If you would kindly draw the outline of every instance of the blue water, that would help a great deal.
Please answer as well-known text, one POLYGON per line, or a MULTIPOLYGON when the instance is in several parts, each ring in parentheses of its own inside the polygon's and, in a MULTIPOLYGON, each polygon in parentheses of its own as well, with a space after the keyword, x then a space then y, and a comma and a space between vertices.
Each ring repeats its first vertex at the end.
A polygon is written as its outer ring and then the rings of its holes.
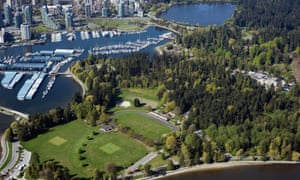
POLYGON ((236 4, 226 3, 200 3, 202 4, 181 5, 177 5, 172 7, 162 14, 161 17, 170 20, 178 22, 189 23, 189 24, 206 26, 211 25, 222 25, 228 19, 232 17, 236 8, 236 4))
MULTIPOLYGON (((48 77, 44 80, 33 99, 29 101, 18 101, 16 96, 19 90, 22 86, 24 84, 25 80, 30 78, 30 76, 25 76, 12 90, 6 89, 0 85, 0 105, 23 112, 31 114, 36 113, 42 113, 47 111, 53 108, 60 107, 65 107, 71 100, 75 92, 82 91, 79 85, 71 78, 64 77, 62 76, 57 78, 54 85, 46 97, 47 98, 42 99, 42 92, 45 88, 48 82, 48 77)), ((162 34, 168 32, 167 30, 161 29, 154 27, 150 27, 146 29, 146 32, 142 32, 137 34, 124 34, 120 36, 111 37, 102 37, 97 39, 93 39, 91 35, 89 40, 81 40, 79 31, 76 33, 77 37, 75 41, 68 41, 63 34, 63 42, 47 43, 43 45, 38 45, 19 47, 12 47, 5 49, 0 50, 0 57, 9 56, 21 56, 28 52, 35 52, 41 50, 53 50, 59 48, 78 48, 85 49, 85 52, 78 59, 82 59, 88 56, 88 50, 96 46, 103 46, 121 43, 124 43, 128 41, 145 40, 152 37, 157 37, 162 34)), ((146 52, 153 53, 155 47, 164 43, 168 41, 166 39, 157 45, 151 45, 141 51, 146 52)), ((0 81, 3 77, 3 75, 0 75, 0 81)))

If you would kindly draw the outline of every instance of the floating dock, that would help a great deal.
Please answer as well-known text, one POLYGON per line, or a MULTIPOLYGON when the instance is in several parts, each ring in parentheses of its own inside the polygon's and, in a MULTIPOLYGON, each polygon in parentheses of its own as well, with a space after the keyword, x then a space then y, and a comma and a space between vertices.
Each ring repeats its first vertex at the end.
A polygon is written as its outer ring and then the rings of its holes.
POLYGON ((45 73, 35 72, 31 78, 31 79, 26 80, 24 84, 20 90, 19 91, 17 95, 17 99, 21 101, 26 100, 31 100, 38 89, 41 83, 46 75, 46 73, 45 73))
POLYGON ((1 83, 4 88, 8 88, 9 85, 14 78, 16 76, 17 72, 5 72, 5 75, 1 82, 1 83))
POLYGON ((9 89, 13 89, 14 86, 20 81, 23 76, 23 73, 17 73, 11 82, 9 83, 8 88, 9 89))

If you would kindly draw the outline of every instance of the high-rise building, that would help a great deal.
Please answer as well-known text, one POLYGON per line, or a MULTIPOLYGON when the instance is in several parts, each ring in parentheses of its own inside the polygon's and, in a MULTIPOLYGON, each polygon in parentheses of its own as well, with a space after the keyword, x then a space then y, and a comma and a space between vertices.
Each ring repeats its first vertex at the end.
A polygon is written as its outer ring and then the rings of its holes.
POLYGON ((108 0, 104 0, 104 6, 105 8, 109 8, 109 1, 108 0))
POLYGON ((41 15, 43 23, 45 23, 48 15, 48 9, 46 5, 45 5, 41 7, 41 15))
POLYGON ((21 24, 20 28, 21 32, 21 36, 22 40, 30 40, 31 38, 30 29, 30 25, 26 24, 21 24))
POLYGON ((28 5, 26 7, 25 5, 24 12, 24 19, 26 24, 31 25, 32 23, 32 7, 28 5))
POLYGON ((10 5, 6 3, 4 4, 4 8, 5 20, 7 25, 11 25, 12 23, 12 11, 10 6, 8 6, 10 5))
POLYGON ((119 5, 118 14, 119 17, 124 17, 124 12, 125 8, 124 10, 125 6, 123 1, 120 1, 119 5))
POLYGON ((5 28, 1 28, 0 35, 0 43, 4 43, 5 41, 5 28))
POLYGON ((104 7, 103 9, 102 7, 102 16, 104 17, 108 17, 108 8, 104 7))
POLYGON ((22 19, 23 21, 22 16, 22 14, 18 11, 17 11, 14 16, 14 23, 16 28, 20 28, 21 23, 22 25, 22 19))
POLYGON ((40 2, 40 0, 32 0, 32 5, 34 6, 39 4, 40 2))
POLYGON ((89 4, 86 4, 85 7, 85 13, 86 17, 91 17, 91 8, 89 4))
POLYGON ((72 22, 73 16, 72 9, 71 8, 67 8, 65 11, 65 25, 67 30, 70 30, 72 27, 72 22))
POLYGON ((54 16, 49 14, 48 13, 48 9, 46 5, 45 5, 41 7, 41 11, 42 21, 45 26, 49 28, 58 30, 61 29, 61 24, 60 26, 59 22, 57 22, 54 16))
POLYGON ((0 12, 0 28, 4 27, 4 14, 3 16, 2 12, 0 12))

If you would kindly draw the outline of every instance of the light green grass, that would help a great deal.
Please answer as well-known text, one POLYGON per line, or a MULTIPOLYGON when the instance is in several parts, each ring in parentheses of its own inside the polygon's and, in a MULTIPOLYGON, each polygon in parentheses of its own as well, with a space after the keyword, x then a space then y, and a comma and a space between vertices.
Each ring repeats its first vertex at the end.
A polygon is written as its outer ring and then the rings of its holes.
POLYGON ((171 129, 145 116, 133 112, 129 112, 123 111, 125 112, 119 112, 119 113, 115 115, 115 117, 118 121, 118 123, 122 125, 124 127, 129 127, 136 133, 144 136, 153 140, 159 139, 163 134, 172 132, 171 131, 171 129))
POLYGON ((88 139, 87 136, 91 137, 91 131, 98 131, 98 128, 87 126, 84 122, 77 120, 67 124, 55 127, 50 130, 46 133, 38 136, 38 137, 27 142, 22 143, 26 149, 33 152, 37 152, 40 156, 41 162, 51 159, 54 159, 58 161, 63 165, 69 168, 71 173, 75 174, 79 177, 89 177, 93 174, 93 170, 96 168, 104 172, 104 167, 106 163, 113 162, 119 166, 126 167, 138 160, 149 152, 146 146, 132 139, 125 135, 118 133, 101 133, 88 139), (112 142, 117 147, 121 148, 110 155, 99 148, 112 142), (58 146, 48 142, 54 139, 56 141, 61 138, 66 141, 58 146), (79 155, 79 149, 85 150, 85 152, 79 155), (85 157, 85 160, 79 160, 80 155, 81 156, 85 157), (82 167, 82 164, 87 164, 87 167, 82 167), (131 152, 134 147, 134 153, 131 152), (86 147, 82 145, 86 143, 86 147))
POLYGON ((138 20, 120 19, 99 19, 101 20, 93 21, 88 21, 88 23, 92 23, 103 27, 109 29, 118 29, 124 31, 135 31, 142 30, 144 29, 146 24, 147 24, 147 20, 138 20))
POLYGON ((159 103, 159 100, 157 96, 156 97, 157 91, 157 89, 137 88, 123 88, 122 90, 121 88, 121 93, 120 97, 124 100, 127 100, 132 101, 132 105, 133 103, 134 98, 139 98, 141 102, 146 104, 146 106, 150 105, 153 108, 157 107, 159 103))
POLYGON ((107 143, 109 144, 106 144, 100 148, 101 150, 108 154, 112 154, 119 150, 120 148, 120 147, 112 143, 107 143))
POLYGON ((54 145, 59 146, 65 143, 66 142, 68 141, 58 136, 55 137, 49 140, 49 144, 50 143, 54 145))
POLYGON ((167 160, 163 160, 160 154, 157 156, 149 162, 147 163, 151 165, 151 167, 154 167, 152 168, 163 166, 168 164, 168 161, 167 160))

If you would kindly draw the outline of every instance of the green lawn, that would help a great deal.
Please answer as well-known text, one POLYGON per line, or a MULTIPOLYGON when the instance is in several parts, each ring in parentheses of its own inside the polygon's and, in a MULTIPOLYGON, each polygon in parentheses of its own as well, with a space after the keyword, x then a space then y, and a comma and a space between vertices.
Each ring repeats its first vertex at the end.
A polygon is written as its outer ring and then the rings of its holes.
POLYGON ((138 88, 122 88, 120 97, 124 100, 128 100, 133 102, 134 98, 139 98, 141 102, 146 104, 146 106, 149 105, 153 108, 157 107, 159 103, 159 100, 157 96, 156 97, 157 91, 157 89, 138 88))
POLYGON ((130 127, 136 133, 144 136, 151 139, 155 140, 161 137, 163 134, 172 132, 171 131, 171 129, 157 122, 152 120, 145 116, 133 112, 129 112, 123 111, 125 112, 119 112, 119 113, 115 115, 115 117, 118 121, 118 123, 125 127, 130 127))
POLYGON ((55 127, 47 133, 40 135, 36 138, 27 142, 22 143, 26 149, 30 150, 30 151, 39 153, 42 162, 43 161, 53 159, 57 160, 70 169, 71 173, 75 173, 80 177, 90 177, 92 174, 94 169, 97 168, 104 171, 105 164, 109 162, 113 162, 122 167, 126 167, 135 162, 147 154, 149 151, 147 147, 125 135, 118 133, 101 133, 93 136, 91 131, 97 131, 97 129, 86 125, 84 122, 77 120, 67 124, 55 127), (79 149, 85 150, 80 155, 79 149), (84 157, 83 160, 79 160, 80 156, 84 157), (134 146, 134 153, 132 153, 132 149, 134 146), (81 165, 87 165, 84 167, 81 165))
POLYGON ((93 23, 97 25, 102 26, 106 28, 117 29, 124 31, 132 31, 143 30, 147 22, 147 20, 138 20, 120 19, 103 19, 103 18, 100 20, 94 21, 90 21, 87 23, 93 23))

